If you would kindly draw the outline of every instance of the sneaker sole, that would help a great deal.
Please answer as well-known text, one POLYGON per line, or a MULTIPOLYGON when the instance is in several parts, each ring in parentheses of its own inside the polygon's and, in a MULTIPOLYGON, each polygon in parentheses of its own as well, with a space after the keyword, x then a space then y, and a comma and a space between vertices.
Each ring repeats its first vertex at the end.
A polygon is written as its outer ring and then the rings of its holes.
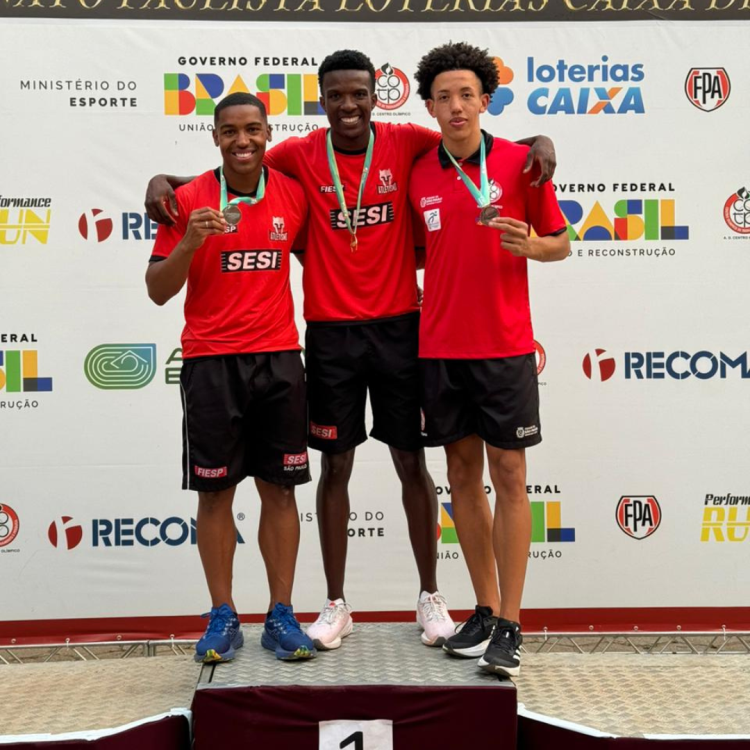
POLYGON ((423 644, 430 647, 441 647, 445 644, 447 639, 442 636, 438 636, 431 640, 427 636, 426 632, 422 632, 420 638, 423 644))
POLYGON ((342 644, 342 639, 351 634, 353 630, 353 623, 351 620, 338 637, 328 643, 325 643, 319 639, 313 639, 314 646, 318 649, 323 650, 334 650, 339 648, 342 644))
POLYGON ((214 663, 230 661, 234 659, 235 655, 235 650, 231 649, 226 652, 221 654, 212 649, 208 649, 206 654, 202 656, 196 653, 194 657, 194 660, 199 663, 209 664, 214 663))
POLYGON ((484 641, 476 645, 464 648, 452 648, 447 640, 443 645, 443 650, 450 655, 462 658, 475 658, 483 656, 489 644, 490 640, 489 638, 484 641))
POLYGON ((287 661, 306 660, 316 657, 316 653, 315 649, 311 650, 304 646, 301 646, 293 652, 284 650, 279 647, 275 648, 276 659, 287 661))
POLYGON ((503 675, 509 677, 515 677, 520 675, 520 665, 517 667, 508 667, 494 664, 487 662, 481 657, 478 662, 478 666, 482 669, 490 673, 503 675))

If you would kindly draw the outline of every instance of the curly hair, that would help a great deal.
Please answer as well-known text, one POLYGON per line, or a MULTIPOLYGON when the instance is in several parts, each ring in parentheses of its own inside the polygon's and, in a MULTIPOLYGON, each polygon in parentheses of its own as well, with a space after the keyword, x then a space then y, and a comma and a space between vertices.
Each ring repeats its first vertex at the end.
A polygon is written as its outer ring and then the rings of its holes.
POLYGON ((364 53, 353 50, 338 50, 325 58, 319 68, 318 73, 318 78, 321 95, 324 95, 323 86, 323 79, 326 73, 342 70, 361 70, 369 73, 371 82, 371 91, 375 91, 375 70, 372 62, 364 53))
POLYGON ((463 42, 446 44, 433 49, 420 60, 415 76, 418 86, 418 94, 424 100, 432 99, 431 87, 435 78, 443 72, 458 70, 469 70, 475 73, 479 79, 482 87, 482 94, 492 95, 498 86, 497 69, 493 59, 487 51, 463 42))

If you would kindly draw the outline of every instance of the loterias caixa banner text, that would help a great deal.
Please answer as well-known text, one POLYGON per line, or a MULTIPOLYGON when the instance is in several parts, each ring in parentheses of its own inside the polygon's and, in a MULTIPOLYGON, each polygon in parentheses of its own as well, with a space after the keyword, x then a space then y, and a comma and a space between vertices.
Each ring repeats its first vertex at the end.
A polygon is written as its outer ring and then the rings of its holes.
POLYGON ((399 22, 471 22, 556 21, 691 20, 735 20, 750 19, 750 0, 0 0, 0 17, 13 18, 194 20, 327 22, 344 21, 399 22))

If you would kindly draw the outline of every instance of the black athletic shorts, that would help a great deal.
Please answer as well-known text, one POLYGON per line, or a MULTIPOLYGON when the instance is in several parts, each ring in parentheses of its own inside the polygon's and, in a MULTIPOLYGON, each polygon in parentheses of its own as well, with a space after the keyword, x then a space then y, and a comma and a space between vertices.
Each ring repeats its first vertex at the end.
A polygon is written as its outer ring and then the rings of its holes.
POLYGON ((309 446, 325 453, 334 454, 347 451, 366 441, 365 411, 368 389, 373 417, 372 437, 397 449, 415 451, 421 448, 420 434, 418 345, 419 313, 356 323, 308 323, 306 333, 306 362, 309 410, 309 446))
POLYGON ((299 351, 277 352, 207 357, 184 360, 180 376, 183 414, 183 488, 205 492, 218 491, 234 486, 249 475, 277 485, 296 485, 310 481, 306 439, 306 401, 304 369, 299 351))
POLYGON ((503 449, 527 448, 541 442, 538 382, 535 354, 496 359, 420 359, 421 399, 423 414, 422 437, 426 446, 446 445, 475 434, 492 446, 503 449))

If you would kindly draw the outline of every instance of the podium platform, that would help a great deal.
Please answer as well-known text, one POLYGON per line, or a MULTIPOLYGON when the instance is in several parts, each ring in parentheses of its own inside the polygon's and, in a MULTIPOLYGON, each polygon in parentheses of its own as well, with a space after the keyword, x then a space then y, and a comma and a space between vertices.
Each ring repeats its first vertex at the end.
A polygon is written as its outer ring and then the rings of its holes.
MULTIPOLYGON (((493 750, 516 750, 517 705, 514 683, 478 670, 475 660, 454 659, 437 648, 426 648, 420 641, 417 625, 356 623, 354 631, 337 651, 322 652, 307 662, 282 662, 260 646, 260 626, 244 627, 245 645, 232 663, 204 666, 192 704, 194 723, 194 750, 209 750, 227 741, 249 747, 272 747, 279 750, 318 750, 321 746, 321 722, 392 721, 393 748, 429 747, 433 750, 452 750, 492 739, 493 750)), ((360 747, 369 750, 366 740, 360 747)))

